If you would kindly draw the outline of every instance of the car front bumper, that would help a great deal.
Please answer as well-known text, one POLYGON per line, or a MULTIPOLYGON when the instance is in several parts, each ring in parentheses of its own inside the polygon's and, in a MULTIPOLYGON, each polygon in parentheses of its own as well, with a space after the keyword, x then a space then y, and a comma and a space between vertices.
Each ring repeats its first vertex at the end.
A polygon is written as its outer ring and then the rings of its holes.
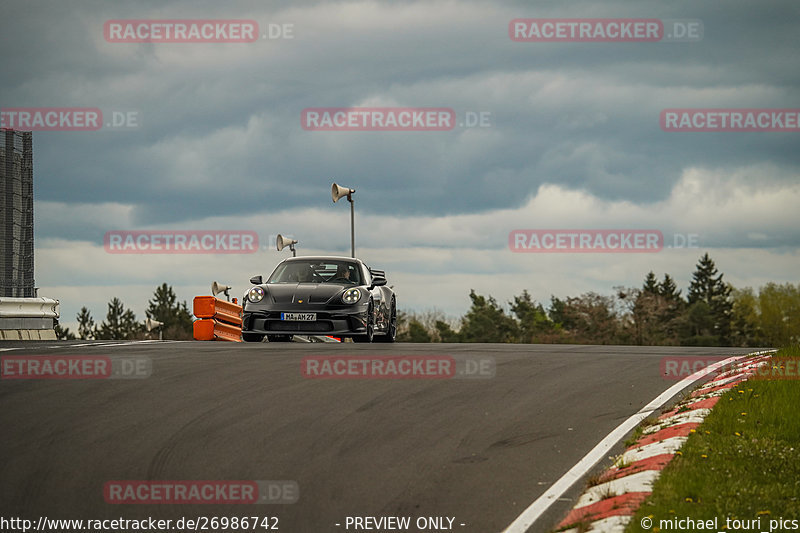
POLYGON ((333 309, 315 309, 310 306, 288 306, 279 310, 275 309, 255 309, 248 307, 243 312, 243 322, 242 329, 243 333, 247 333, 267 335, 326 335, 341 336, 362 335, 366 334, 367 312, 367 307, 359 305, 351 308, 333 309), (316 321, 297 321, 281 320, 281 313, 316 313, 316 321))

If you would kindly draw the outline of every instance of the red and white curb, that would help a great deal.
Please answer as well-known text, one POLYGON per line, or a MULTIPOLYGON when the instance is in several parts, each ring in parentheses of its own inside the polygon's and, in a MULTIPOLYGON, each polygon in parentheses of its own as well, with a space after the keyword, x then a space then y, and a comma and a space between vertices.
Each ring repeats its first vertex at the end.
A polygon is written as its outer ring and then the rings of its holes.
POLYGON ((688 398, 670 411, 659 416, 657 422, 643 430, 643 434, 635 444, 627 449, 598 479, 599 483, 586 490, 566 517, 556 526, 556 530, 568 533, 576 533, 580 530, 586 532, 611 533, 622 533, 644 500, 651 494, 653 485, 663 469, 679 451, 689 435, 693 433, 724 393, 754 375, 759 365, 767 361, 776 350, 751 353, 747 359, 738 361, 735 368, 720 374, 691 393, 688 398))

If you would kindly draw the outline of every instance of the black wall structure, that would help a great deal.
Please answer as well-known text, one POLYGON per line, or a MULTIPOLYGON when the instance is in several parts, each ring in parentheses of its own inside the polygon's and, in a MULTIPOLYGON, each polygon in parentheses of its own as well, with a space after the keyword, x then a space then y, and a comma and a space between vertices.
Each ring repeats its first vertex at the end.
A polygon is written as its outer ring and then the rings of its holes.
POLYGON ((33 197, 33 162, 32 133, 3 129, 0 133, 0 297, 35 297, 34 266, 33 197))

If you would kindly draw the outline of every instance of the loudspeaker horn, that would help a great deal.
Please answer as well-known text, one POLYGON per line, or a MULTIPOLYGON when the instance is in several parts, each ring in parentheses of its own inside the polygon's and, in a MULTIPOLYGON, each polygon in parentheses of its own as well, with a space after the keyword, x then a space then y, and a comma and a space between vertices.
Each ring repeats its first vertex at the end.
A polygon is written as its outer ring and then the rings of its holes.
POLYGON ((356 192, 355 189, 351 189, 346 187, 342 187, 333 182, 332 189, 332 198, 334 203, 343 197, 349 197, 351 194, 356 192))
POLYGON ((158 321, 150 318, 147 318, 145 322, 145 327, 148 332, 149 332, 156 328, 163 326, 163 322, 158 321))
POLYGON ((226 296, 228 296, 228 291, 233 287, 225 285, 222 285, 215 281, 211 284, 211 290, 213 297, 220 293, 225 293, 226 296))
POLYGON ((280 251, 287 246, 291 246, 298 243, 298 241, 294 239, 289 239, 285 238, 279 233, 276 240, 277 250, 280 251))

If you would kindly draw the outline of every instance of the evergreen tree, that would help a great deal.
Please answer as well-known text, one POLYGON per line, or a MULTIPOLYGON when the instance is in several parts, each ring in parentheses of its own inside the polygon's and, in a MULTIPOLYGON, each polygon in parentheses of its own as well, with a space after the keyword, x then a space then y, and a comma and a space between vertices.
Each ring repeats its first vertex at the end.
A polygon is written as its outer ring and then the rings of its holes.
POLYGON ((462 326, 460 330, 460 335, 463 342, 484 342, 488 343, 509 342, 515 342, 518 337, 517 323, 502 310, 493 297, 486 298, 476 294, 474 290, 470 290, 471 308, 462 319, 462 326))
POLYGON ((406 342, 423 343, 430 343, 432 339, 430 334, 421 322, 414 318, 409 323, 407 334, 402 340, 406 342))
POLYGON ((676 283, 670 275, 665 273, 663 281, 659 283, 657 293, 669 300, 676 301, 682 300, 681 297, 681 290, 677 288, 676 283))
POLYGON ((686 304, 681 295, 681 291, 673 279, 669 274, 665 273, 663 279, 659 284, 658 289, 658 293, 662 301, 662 311, 659 318, 663 325, 663 330, 669 344, 677 344, 680 330, 680 324, 686 304))
POLYGON ((660 287, 655 275, 653 271, 650 271, 646 276, 642 289, 645 292, 652 294, 660 294, 660 287))
POLYGON ((714 317, 710 306, 704 300, 698 300, 687 307, 681 334, 681 345, 712 346, 721 344, 719 336, 714 333, 714 317))
POLYGON ((534 343, 543 334, 552 331, 554 325, 541 305, 533 300, 527 290, 524 290, 521 296, 514 296, 514 302, 510 303, 510 309, 518 320, 520 337, 517 342, 528 343, 534 343))
POLYGON ((108 305, 108 310, 106 320, 101 323, 95 334, 95 339, 110 340, 124 340, 134 338, 137 333, 141 331, 141 326, 137 323, 135 315, 130 309, 126 310, 122 302, 118 298, 114 297, 108 305))
MULTIPOLYGON (((693 306, 701 302, 708 306, 708 314, 712 322, 711 335, 716 337, 718 344, 726 345, 730 342, 732 301, 731 297, 732 287, 723 281, 723 274, 719 273, 712 259, 705 253, 698 263, 692 279, 687 297, 689 305, 693 306)), ((690 323, 692 316, 698 318, 706 314, 705 310, 700 310, 690 315, 690 323)), ((696 330, 702 323, 693 323, 692 327, 696 330)))
POLYGON ((181 340, 192 339, 192 318, 187 306, 186 302, 177 303, 177 297, 172 287, 164 283, 156 288, 153 299, 148 301, 148 308, 145 312, 147 318, 159 321, 163 323, 163 327, 164 338, 181 340))
POLYGON ((708 253, 705 253, 698 262, 690 285, 687 297, 689 305, 701 300, 704 301, 710 306, 718 295, 722 281, 722 274, 719 274, 714 262, 710 257, 708 253))
POLYGON ((551 294, 551 302, 548 311, 548 316, 553 323, 557 326, 566 328, 570 327, 567 323, 567 317, 564 312, 565 308, 565 302, 556 297, 551 294))
POLYGON ((54 332, 55 330, 57 340, 75 340, 76 336, 67 328, 62 328, 60 324, 57 321, 54 326, 54 332))
POLYGON ((81 340, 90 340, 94 339, 95 325, 94 319, 93 319, 89 310, 84 305, 76 317, 78 321, 78 334, 81 340))
POLYGON ((460 342, 460 337, 458 332, 454 331, 448 323, 438 319, 435 323, 435 327, 439 338, 439 342, 446 343, 451 343, 460 342))

